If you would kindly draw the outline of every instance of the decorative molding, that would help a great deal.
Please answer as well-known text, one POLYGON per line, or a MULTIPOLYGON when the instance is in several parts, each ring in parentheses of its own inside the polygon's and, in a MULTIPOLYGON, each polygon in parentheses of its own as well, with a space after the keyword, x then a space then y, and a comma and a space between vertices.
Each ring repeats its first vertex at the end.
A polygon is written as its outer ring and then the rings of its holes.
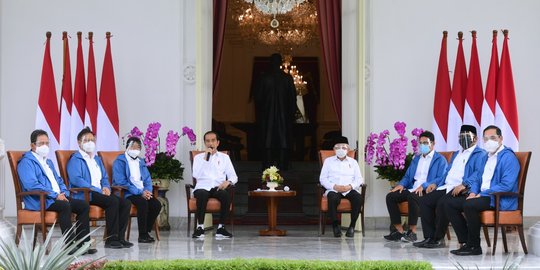
POLYGON ((189 64, 184 66, 183 73, 184 81, 191 84, 195 83, 196 79, 196 67, 193 65, 189 64))

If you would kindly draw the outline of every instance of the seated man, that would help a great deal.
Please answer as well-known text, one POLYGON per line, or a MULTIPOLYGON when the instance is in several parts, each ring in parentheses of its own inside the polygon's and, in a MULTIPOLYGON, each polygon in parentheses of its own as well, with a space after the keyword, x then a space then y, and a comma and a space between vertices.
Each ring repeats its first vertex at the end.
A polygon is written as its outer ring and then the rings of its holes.
MULTIPOLYGON (((69 197, 70 194, 65 185, 62 178, 58 175, 51 160, 46 158, 49 152, 49 140, 47 132, 39 129, 33 131, 30 136, 31 142, 31 151, 26 152, 18 162, 17 169, 23 191, 44 191, 48 193, 45 206, 47 211, 53 211, 58 213, 58 222, 64 235, 72 226, 71 217, 74 212, 76 215, 77 225, 67 238, 67 244, 76 238, 78 240, 85 236, 85 242, 91 239, 87 237, 90 232, 89 227, 89 205, 83 200, 73 199, 69 197)), ((39 211, 40 209, 40 198, 37 196, 24 196, 23 198, 25 209, 39 211)), ((90 248, 86 253, 93 254, 98 250, 90 248)), ((70 252, 71 255, 75 250, 70 252)))
POLYGON ((204 230, 203 226, 207 203, 209 198, 215 198, 220 201, 221 207, 219 224, 216 233, 216 238, 231 238, 233 235, 226 230, 224 224, 230 208, 230 193, 226 190, 230 185, 234 185, 238 180, 237 176, 229 156, 216 150, 220 142, 217 133, 208 130, 203 137, 206 148, 205 152, 195 156, 193 162, 193 177, 197 180, 193 194, 197 202, 197 210, 196 214, 197 222, 197 227, 192 236, 194 238, 200 238, 204 237, 204 230))
POLYGON ((402 179, 397 186, 392 189, 386 196, 386 204, 390 215, 391 221, 396 230, 389 235, 384 236, 385 239, 392 241, 400 241, 413 242, 417 240, 416 230, 418 218, 418 198, 425 194, 425 190, 429 185, 441 182, 447 165, 447 159, 433 149, 435 144, 434 135, 429 131, 424 131, 419 137, 419 155, 415 156, 402 179), (409 230, 405 234, 401 221, 401 215, 398 204, 405 201, 408 201, 408 218, 409 230))
POLYGON ((138 243, 150 243, 156 241, 149 234, 161 210, 161 204, 152 194, 152 180, 148 169, 144 160, 139 157, 142 145, 141 140, 136 137, 130 137, 126 143, 126 153, 119 155, 113 164, 113 185, 117 186, 121 186, 126 188, 124 195, 131 203, 135 205, 137 209, 137 217, 139 234, 138 243))
POLYGON ((328 201, 328 209, 329 215, 332 221, 333 231, 335 237, 341 237, 342 233, 338 222, 337 213, 337 208, 342 198, 346 198, 350 201, 352 210, 351 213, 351 222, 346 233, 346 237, 354 237, 354 228, 360 212, 362 196, 357 190, 363 183, 363 179, 359 167, 358 162, 354 159, 347 156, 349 149, 348 140, 344 137, 340 137, 334 146, 334 150, 337 155, 326 158, 322 167, 320 177, 320 183, 326 190, 325 195, 328 201))
MULTIPOLYGON (((450 251, 456 255, 482 255, 482 250, 480 244, 480 212, 487 210, 494 209, 495 205, 494 195, 489 195, 494 192, 518 192, 518 177, 520 169, 520 165, 513 151, 502 144, 503 139, 501 131, 497 126, 489 126, 484 129, 484 148, 488 153, 487 161, 485 165, 482 177, 482 182, 477 183, 471 187, 471 191, 469 195, 466 199, 461 199, 461 204, 450 204, 446 205, 446 212, 451 223, 457 235, 459 242, 463 244, 460 249, 450 251)), ((518 205, 518 201, 517 197, 509 196, 502 196, 500 202, 500 210, 516 210, 518 205)))
MULTIPOLYGON (((90 205, 96 205, 105 209, 106 227, 108 237, 105 243, 105 247, 115 249, 132 247, 133 244, 125 240, 127 222, 130 217, 131 201, 119 197, 111 193, 111 188, 108 180, 108 176, 101 159, 95 153, 95 136, 87 126, 78 134, 77 139, 80 149, 72 155, 67 164, 67 171, 71 187, 76 188, 87 188, 91 189, 90 200, 90 205)), ((76 198, 84 199, 84 192, 79 192, 72 195, 76 198)))
POLYGON ((485 161, 486 153, 483 149, 476 146, 477 138, 476 127, 469 125, 462 125, 460 131, 459 142, 462 148, 454 153, 442 181, 437 184, 430 184, 426 190, 427 194, 419 198, 422 227, 425 239, 420 242, 415 242, 413 245, 417 247, 430 248, 437 248, 445 246, 444 235, 448 227, 449 222, 444 205, 447 203, 458 203, 462 198, 466 198, 471 188, 481 181, 485 161))

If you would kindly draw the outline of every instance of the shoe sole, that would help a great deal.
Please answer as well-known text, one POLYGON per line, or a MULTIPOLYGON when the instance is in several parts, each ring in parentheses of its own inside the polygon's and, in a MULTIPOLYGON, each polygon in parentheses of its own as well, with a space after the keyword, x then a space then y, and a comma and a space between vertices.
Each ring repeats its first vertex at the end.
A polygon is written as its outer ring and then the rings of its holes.
POLYGON ((222 238, 223 239, 228 238, 232 238, 232 236, 228 236, 220 234, 216 234, 215 237, 218 238, 222 238))

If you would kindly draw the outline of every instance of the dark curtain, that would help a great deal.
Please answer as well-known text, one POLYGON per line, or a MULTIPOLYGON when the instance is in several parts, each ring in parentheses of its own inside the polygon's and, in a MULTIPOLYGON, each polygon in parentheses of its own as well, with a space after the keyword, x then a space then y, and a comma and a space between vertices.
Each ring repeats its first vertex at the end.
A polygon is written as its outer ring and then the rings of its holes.
POLYGON ((337 0, 325 1, 321 0, 317 2, 317 9, 319 16, 320 36, 323 59, 326 69, 332 100, 333 107, 337 116, 340 128, 342 124, 342 81, 341 76, 342 72, 341 65, 341 58, 342 54, 341 49, 341 0, 337 0))
POLYGON ((218 81, 221 62, 222 51, 224 39, 225 28, 227 13, 227 0, 213 0, 213 92, 215 96, 218 88, 217 85, 218 81))

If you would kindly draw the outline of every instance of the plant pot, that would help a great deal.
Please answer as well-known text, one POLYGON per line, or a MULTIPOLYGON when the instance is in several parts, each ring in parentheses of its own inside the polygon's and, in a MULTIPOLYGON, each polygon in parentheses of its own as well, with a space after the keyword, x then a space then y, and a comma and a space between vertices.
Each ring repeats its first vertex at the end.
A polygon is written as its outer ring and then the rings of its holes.
POLYGON ((169 190, 170 184, 171 179, 154 179, 153 184, 159 186, 159 190, 169 190))
POLYGON ((276 189, 274 189, 280 185, 276 182, 267 182, 266 185, 269 189, 269 191, 276 191, 276 189))

